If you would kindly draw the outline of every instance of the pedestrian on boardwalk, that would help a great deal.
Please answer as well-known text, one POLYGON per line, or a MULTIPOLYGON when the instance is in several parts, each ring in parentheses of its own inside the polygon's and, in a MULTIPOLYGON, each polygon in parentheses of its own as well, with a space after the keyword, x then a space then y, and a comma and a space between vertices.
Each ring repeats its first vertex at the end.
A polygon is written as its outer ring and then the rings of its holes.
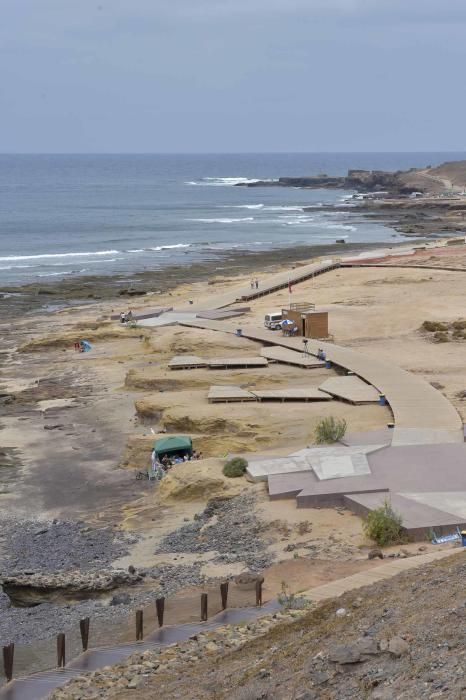
POLYGON ((256 277, 255 282, 255 288, 258 289, 259 287, 259 281, 256 277))
POLYGON ((252 278, 250 284, 251 290, 255 289, 254 288, 254 281, 252 278))

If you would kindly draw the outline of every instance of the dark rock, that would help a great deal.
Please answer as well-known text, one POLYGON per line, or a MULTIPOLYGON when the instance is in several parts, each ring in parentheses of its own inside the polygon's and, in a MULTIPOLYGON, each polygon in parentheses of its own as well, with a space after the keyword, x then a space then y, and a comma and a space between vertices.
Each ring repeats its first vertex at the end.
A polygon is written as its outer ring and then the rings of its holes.
POLYGON ((113 596, 110 601, 110 605, 112 606, 123 605, 127 605, 131 603, 131 597, 129 594, 125 593, 118 593, 113 596))
POLYGON ((350 664, 357 663, 361 661, 361 653, 356 643, 351 645, 339 645, 333 648, 330 652, 329 657, 330 661, 341 664, 350 664))
POLYGON ((372 560, 376 558, 383 559, 384 557, 383 553, 382 553, 381 549, 377 548, 373 548, 375 549, 370 550, 368 554, 368 560, 372 560))

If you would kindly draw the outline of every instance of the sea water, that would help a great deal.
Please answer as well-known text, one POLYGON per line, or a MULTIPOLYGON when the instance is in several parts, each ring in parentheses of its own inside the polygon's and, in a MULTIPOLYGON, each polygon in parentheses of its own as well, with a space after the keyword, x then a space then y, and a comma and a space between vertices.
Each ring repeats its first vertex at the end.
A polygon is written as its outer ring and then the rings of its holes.
POLYGON ((350 242, 391 241, 394 233, 389 227, 364 220, 361 215, 338 211, 349 193, 339 190, 308 190, 276 187, 252 188, 236 186, 259 179, 272 180, 282 176, 343 175, 350 168, 393 170, 434 165, 444 161, 463 158, 464 154, 440 153, 385 154, 369 153, 328 154, 88 155, 0 155, 0 285, 17 284, 77 275, 124 274, 142 270, 162 270, 166 266, 218 259, 230 251, 255 251, 277 249, 277 261, 280 249, 292 246, 328 244, 340 239, 350 242), (333 211, 321 211, 322 205, 334 204, 333 211))

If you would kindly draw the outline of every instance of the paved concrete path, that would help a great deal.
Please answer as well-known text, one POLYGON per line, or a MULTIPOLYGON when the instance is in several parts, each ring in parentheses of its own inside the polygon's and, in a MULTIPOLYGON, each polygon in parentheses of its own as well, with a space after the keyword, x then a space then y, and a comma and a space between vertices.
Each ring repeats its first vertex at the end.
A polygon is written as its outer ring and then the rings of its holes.
POLYGON ((458 555, 465 554, 466 550, 462 548, 460 549, 451 549, 435 551, 422 555, 415 556, 404 559, 395 559, 386 564, 382 564, 372 569, 337 580, 327 584, 304 591, 299 595, 304 595, 315 603, 342 595, 346 592, 367 586, 382 580, 388 579, 400 573, 414 569, 420 566, 434 562, 453 555, 458 555))

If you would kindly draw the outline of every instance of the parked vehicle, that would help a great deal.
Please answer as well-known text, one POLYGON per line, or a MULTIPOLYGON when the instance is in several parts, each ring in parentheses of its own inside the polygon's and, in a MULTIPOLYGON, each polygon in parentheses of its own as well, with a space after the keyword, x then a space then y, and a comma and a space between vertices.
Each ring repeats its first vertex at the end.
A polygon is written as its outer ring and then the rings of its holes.
POLYGON ((264 320, 264 326, 271 330, 276 330, 280 328, 282 320, 283 320, 282 311, 274 311, 269 313, 265 315, 264 320))

